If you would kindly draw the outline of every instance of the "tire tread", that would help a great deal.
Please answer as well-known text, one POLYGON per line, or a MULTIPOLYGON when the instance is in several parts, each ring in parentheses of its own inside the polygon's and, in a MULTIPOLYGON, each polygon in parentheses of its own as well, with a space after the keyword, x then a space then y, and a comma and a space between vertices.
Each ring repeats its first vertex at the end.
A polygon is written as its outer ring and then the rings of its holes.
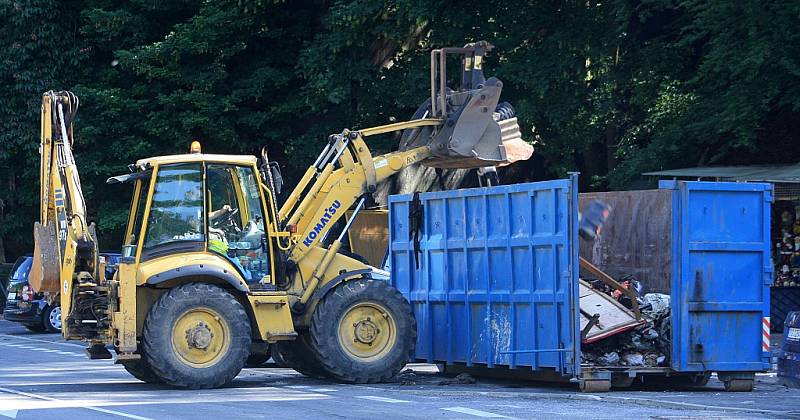
POLYGON ((342 382, 359 384, 385 382, 394 377, 413 356, 416 340, 416 320, 411 306, 397 289, 382 281, 367 278, 348 281, 338 286, 319 303, 312 317, 310 332, 311 345, 321 366, 335 379, 342 382), (402 350, 402 357, 396 354, 393 359, 384 363, 391 363, 378 373, 364 369, 355 361, 345 356, 337 357, 336 352, 340 351, 336 332, 339 328, 333 328, 335 334, 331 334, 330 319, 338 319, 337 306, 346 305, 371 299, 386 306, 394 301, 403 303, 393 310, 397 329, 397 345, 406 347, 402 350))
MULTIPOLYGON (((230 382, 244 367, 251 341, 249 318, 242 305, 227 291, 217 286, 206 283, 189 283, 172 289, 160 297, 151 308, 144 325, 142 341, 144 356, 155 374, 166 383, 177 387, 195 389, 217 388, 230 382), (166 351, 172 351, 170 340, 171 334, 165 334, 164 331, 170 331, 171 323, 176 320, 171 318, 170 309, 178 306, 184 302, 194 302, 212 306, 214 302, 228 307, 230 311, 223 314, 227 316, 232 337, 230 351, 239 352, 234 356, 234 363, 208 380, 202 380, 184 375, 171 363, 170 358, 161 356, 166 351), (168 348, 163 348, 166 344, 170 344, 168 348)), ((220 367, 218 363, 210 368, 220 367)))

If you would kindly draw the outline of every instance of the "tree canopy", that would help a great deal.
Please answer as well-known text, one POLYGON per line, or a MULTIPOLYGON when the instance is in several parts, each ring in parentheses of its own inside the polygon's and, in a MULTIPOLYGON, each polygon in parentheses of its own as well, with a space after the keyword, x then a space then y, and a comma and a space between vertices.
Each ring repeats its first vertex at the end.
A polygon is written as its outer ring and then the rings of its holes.
MULTIPOLYGON (((800 31, 800 1, 611 0, 607 1, 300 0, 294 1, 236 0, 203 1, 0 0, 0 84, 2 88, 0 144, 0 256, 12 257, 32 250, 32 221, 38 207, 39 105, 43 91, 72 89, 82 100, 76 123, 75 152, 89 206, 104 245, 116 249, 127 219, 129 191, 105 184, 106 178, 126 171, 126 165, 142 157, 184 152, 192 139, 199 139, 208 152, 253 154, 265 143, 290 181, 306 168, 331 132, 408 118, 428 94, 429 49, 485 39, 494 44, 486 72, 506 82, 502 98, 516 106, 525 139, 536 146, 536 162, 516 171, 517 179, 535 179, 580 170, 584 189, 622 189, 650 185, 641 172, 699 165, 797 162, 800 158, 800 31)), ((378 142, 378 150, 389 150, 391 141, 378 142)))

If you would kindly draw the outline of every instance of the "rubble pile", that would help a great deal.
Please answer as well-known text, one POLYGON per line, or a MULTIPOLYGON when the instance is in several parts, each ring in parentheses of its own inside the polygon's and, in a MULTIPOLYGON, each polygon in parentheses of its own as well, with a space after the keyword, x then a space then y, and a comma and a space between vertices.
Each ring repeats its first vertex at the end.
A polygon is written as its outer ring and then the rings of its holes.
POLYGON ((594 343, 582 346, 582 363, 597 366, 643 366, 652 367, 668 365, 671 345, 670 314, 670 295, 651 293, 643 296, 640 302, 641 313, 646 323, 629 332, 622 333, 594 343))

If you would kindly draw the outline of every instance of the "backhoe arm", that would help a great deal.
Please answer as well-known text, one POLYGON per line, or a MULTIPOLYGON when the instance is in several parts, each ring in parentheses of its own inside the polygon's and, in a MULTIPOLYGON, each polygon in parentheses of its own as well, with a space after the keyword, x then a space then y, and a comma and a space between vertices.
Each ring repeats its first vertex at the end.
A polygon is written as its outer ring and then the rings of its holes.
POLYGON ((71 335, 69 319, 72 308, 71 294, 75 282, 92 283, 98 276, 98 250, 94 226, 87 223, 85 201, 77 168, 72 151, 72 123, 78 108, 78 98, 70 92, 58 92, 50 91, 43 95, 41 115, 40 164, 40 210, 39 221, 34 226, 34 239, 35 243, 34 258, 29 280, 32 288, 39 292, 47 292, 61 295, 62 312, 65 318, 63 331, 66 338, 71 335))

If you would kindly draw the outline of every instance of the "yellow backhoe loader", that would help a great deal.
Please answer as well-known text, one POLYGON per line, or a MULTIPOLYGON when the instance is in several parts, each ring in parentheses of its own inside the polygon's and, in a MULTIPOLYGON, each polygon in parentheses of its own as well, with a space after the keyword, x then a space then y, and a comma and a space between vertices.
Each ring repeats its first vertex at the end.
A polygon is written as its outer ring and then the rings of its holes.
POLYGON ((529 157, 533 150, 521 140, 511 106, 498 104, 502 84, 496 78, 483 78, 482 59, 492 45, 482 42, 432 51, 431 98, 410 121, 359 130, 345 130, 329 137, 327 144, 280 208, 276 200, 281 175, 267 157, 203 154, 199 142, 192 143, 190 154, 144 158, 129 166, 129 174, 109 178, 108 183, 132 183, 133 196, 121 260, 113 280, 104 280, 94 226, 87 221, 85 203, 72 150, 72 126, 79 99, 69 92, 48 92, 43 95, 41 143, 41 213, 35 228, 35 262, 30 281, 37 290, 60 295, 64 338, 86 341, 89 358, 111 358, 111 346, 118 362, 139 380, 189 388, 215 388, 230 382, 249 360, 266 359, 271 354, 300 372, 350 383, 386 381, 400 370, 413 353, 417 328, 411 306, 396 289, 372 276, 381 271, 340 250, 344 234, 378 183, 410 165, 424 164, 442 167, 480 167, 501 165, 529 157), (404 130, 400 151, 373 157, 364 138, 404 130), (453 91, 446 86, 446 55, 461 55, 461 87, 453 91), (349 208, 354 211, 341 230, 331 230, 349 208))

